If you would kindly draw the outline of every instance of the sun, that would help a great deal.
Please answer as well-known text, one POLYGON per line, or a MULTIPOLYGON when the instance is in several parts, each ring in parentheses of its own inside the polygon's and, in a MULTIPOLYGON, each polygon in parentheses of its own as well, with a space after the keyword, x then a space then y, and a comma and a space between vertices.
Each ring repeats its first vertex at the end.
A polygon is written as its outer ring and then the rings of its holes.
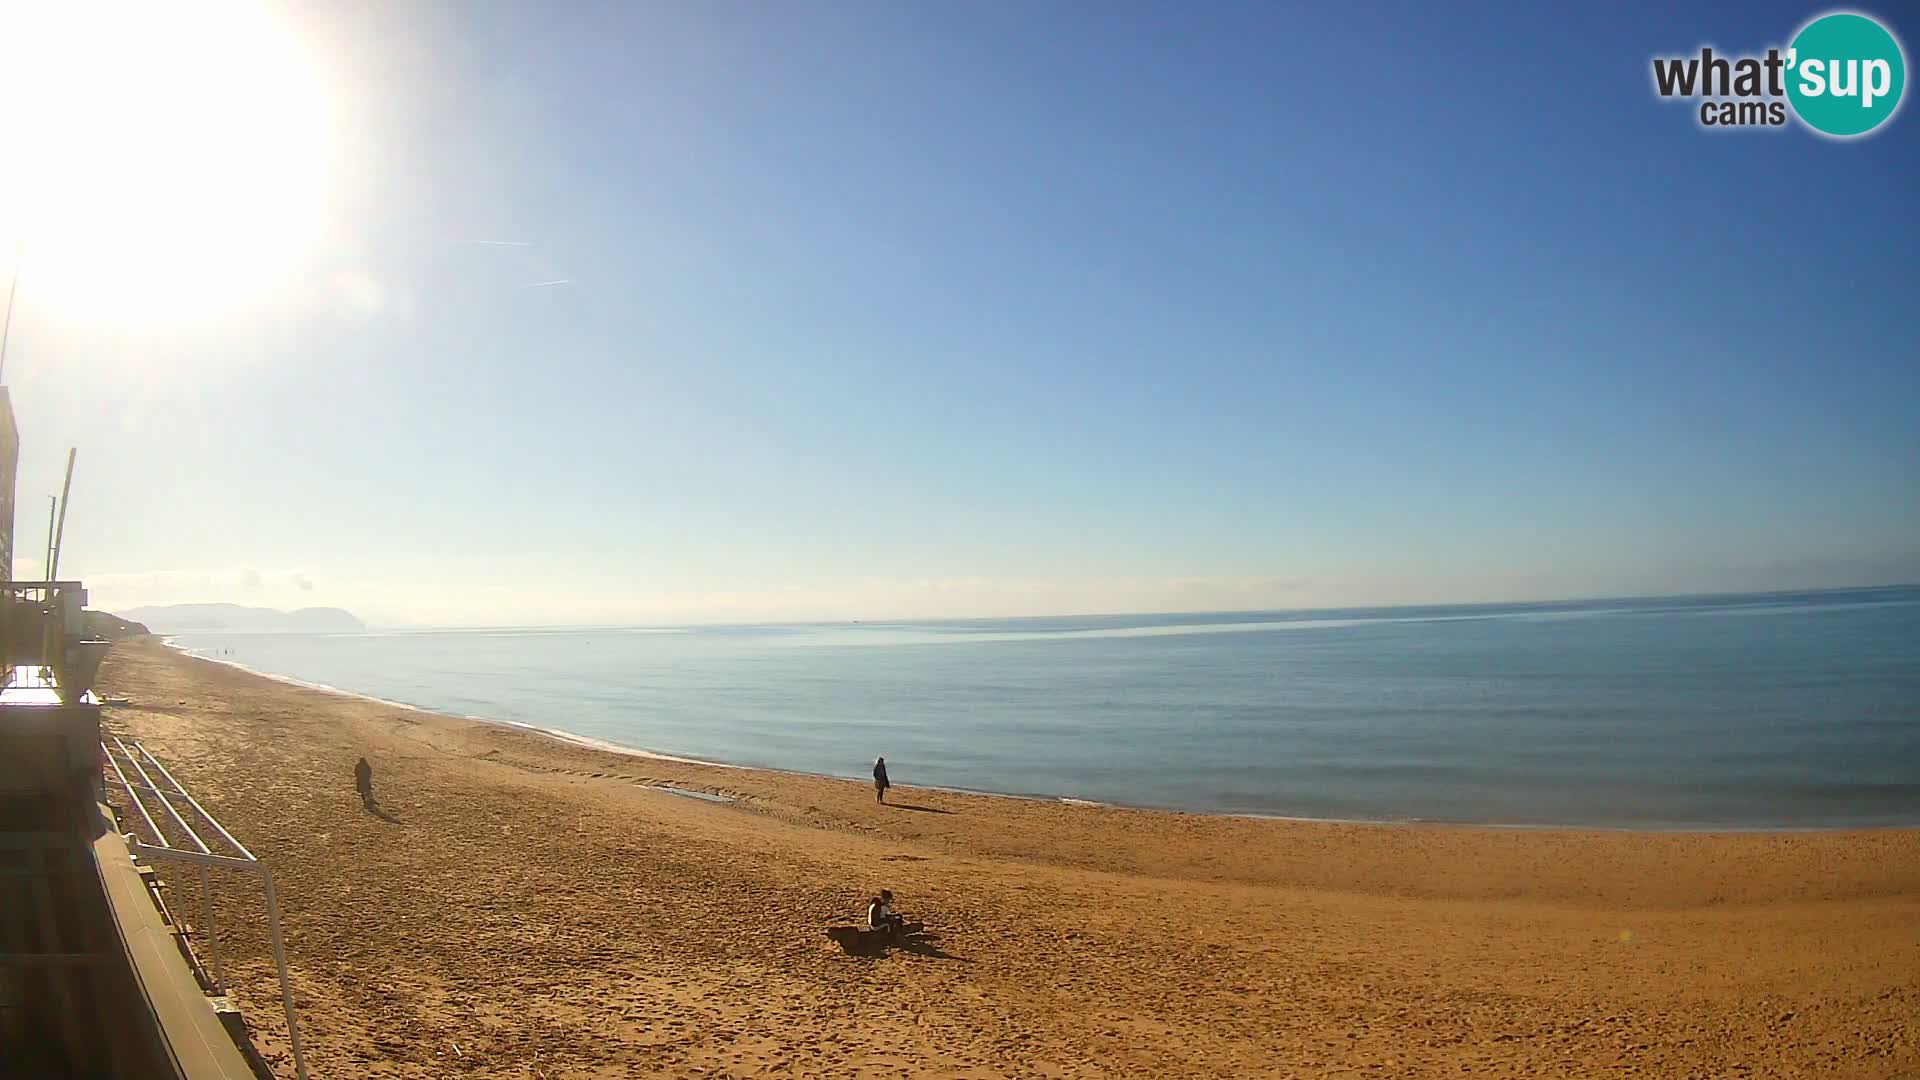
POLYGON ((336 151, 330 95, 320 69, 295 35, 264 4, 233 0, 160 3, 149 0, 0 0, 0 242, 21 250, 22 294, 78 320, 121 323, 197 321, 252 303, 279 286, 324 230, 336 151))

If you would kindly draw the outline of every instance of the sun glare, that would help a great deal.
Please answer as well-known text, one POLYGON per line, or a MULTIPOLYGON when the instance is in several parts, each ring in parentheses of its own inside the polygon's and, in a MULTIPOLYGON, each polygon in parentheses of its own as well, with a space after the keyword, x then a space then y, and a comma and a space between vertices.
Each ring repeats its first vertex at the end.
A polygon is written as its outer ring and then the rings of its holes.
POLYGON ((107 322, 196 321, 257 301, 278 286, 322 232, 335 152, 326 82, 292 33, 261 4, 235 0, 202 0, 181 4, 131 0, 71 0, 65 3, 0 0, 0 96, 8 114, 0 131, 0 241, 23 245, 22 294, 74 318, 107 322))

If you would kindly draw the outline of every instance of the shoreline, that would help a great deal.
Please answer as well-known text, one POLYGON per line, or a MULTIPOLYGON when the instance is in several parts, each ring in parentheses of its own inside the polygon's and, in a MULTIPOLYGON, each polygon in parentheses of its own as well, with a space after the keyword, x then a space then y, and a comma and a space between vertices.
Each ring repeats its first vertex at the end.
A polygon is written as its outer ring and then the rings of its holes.
MULTIPOLYGON (((312 1074, 388 1080, 763 1076, 1030 1080, 1369 1075, 1587 1080, 1600 1076, 1809 1076, 1881 1080, 1920 1068, 1920 831, 1704 834, 1347 825, 1159 812, 896 787, 884 805, 861 783, 612 753, 522 727, 468 720, 296 685, 152 644, 116 646, 101 667, 108 730, 141 741, 272 871, 312 1074), (855 922, 881 887, 928 933, 872 953, 844 951, 822 928, 855 922), (356 759, 373 763, 375 803, 366 806, 352 789, 356 759)), ((215 878, 212 903, 230 986, 264 1058, 289 1078, 273 956, 257 891, 215 878)), ((190 873, 168 880, 174 910, 197 912, 202 880, 190 873)))
MULTIPOLYGON (((933 785, 911 785, 916 790, 1022 801, 1237 820, 1386 828, 1445 828, 1529 832, 1608 833, 1662 835, 1779 835, 1920 831, 1920 819, 1909 821, 1807 825, 1780 823, 1739 824, 1674 822, 1645 824, 1532 822, 1429 818, 1345 818, 1254 812, 1210 811, 1177 806, 1133 803, 1042 793, 1025 793, 933 785)), ((520 730, 577 747, 629 757, 703 767, 862 784, 861 778, 762 765, 709 760, 631 746, 536 723, 447 711, 257 669, 236 661, 202 655, 174 641, 176 635, 153 635, 161 646, 193 660, 211 663, 286 685, 451 720, 520 730)))

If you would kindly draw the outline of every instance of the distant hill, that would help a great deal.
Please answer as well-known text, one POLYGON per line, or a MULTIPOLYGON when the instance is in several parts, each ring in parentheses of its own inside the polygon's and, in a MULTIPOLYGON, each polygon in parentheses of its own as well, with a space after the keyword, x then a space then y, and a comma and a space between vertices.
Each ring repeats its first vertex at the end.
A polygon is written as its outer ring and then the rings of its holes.
POLYGON ((141 623, 125 619, 104 611, 87 610, 83 612, 83 631, 88 637, 110 641, 117 641, 150 634, 148 628, 141 623))
POLYGON ((289 612, 222 603, 173 605, 137 608, 126 612, 126 617, 144 623, 156 633, 221 632, 256 633, 355 633, 367 630, 363 622, 347 611, 336 608, 305 608, 289 612))

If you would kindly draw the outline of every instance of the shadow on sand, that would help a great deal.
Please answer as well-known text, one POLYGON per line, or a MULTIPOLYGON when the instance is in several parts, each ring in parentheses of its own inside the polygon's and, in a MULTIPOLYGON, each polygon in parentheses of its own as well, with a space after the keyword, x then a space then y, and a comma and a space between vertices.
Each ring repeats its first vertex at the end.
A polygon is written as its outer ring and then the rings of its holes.
POLYGON ((916 804, 895 802, 883 804, 893 808, 911 811, 939 814, 952 814, 956 811, 942 808, 930 807, 916 804))
POLYGON ((372 815, 386 822, 397 825, 403 825, 404 823, 386 811, 377 801, 369 799, 363 801, 364 808, 372 815))
POLYGON ((882 957, 895 950, 940 959, 971 963, 972 961, 946 952, 937 945, 940 935, 927 932, 913 924, 914 928, 905 933, 893 935, 878 932, 855 926, 835 926, 827 928, 826 933, 847 955, 872 958, 882 957))

